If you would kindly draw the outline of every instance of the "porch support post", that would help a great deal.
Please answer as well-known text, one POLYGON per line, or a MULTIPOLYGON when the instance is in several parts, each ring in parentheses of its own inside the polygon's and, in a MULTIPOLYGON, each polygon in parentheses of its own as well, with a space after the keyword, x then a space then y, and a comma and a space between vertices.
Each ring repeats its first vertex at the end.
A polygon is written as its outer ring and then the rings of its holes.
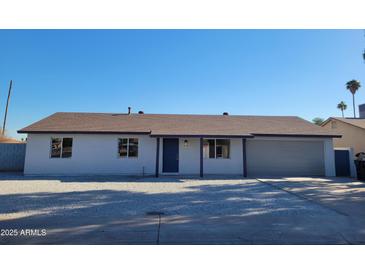
POLYGON ((203 177, 203 138, 200 138, 200 177, 203 177))
POLYGON ((243 176, 246 177, 247 177, 247 164, 246 147, 246 140, 244 137, 242 140, 242 152, 243 168, 243 176))
POLYGON ((156 158, 155 173, 155 177, 158 177, 159 175, 159 151, 160 139, 158 136, 156 139, 156 158))

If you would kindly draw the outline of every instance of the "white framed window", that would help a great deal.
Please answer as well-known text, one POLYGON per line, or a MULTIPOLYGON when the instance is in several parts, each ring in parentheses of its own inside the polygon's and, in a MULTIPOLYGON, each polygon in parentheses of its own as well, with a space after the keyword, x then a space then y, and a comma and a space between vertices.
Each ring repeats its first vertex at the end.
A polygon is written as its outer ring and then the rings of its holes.
POLYGON ((204 139, 203 142, 203 152, 204 158, 215 159, 229 159, 230 157, 230 140, 228 139, 204 139))
POLYGON ((138 138, 119 138, 118 141, 118 151, 119 157, 124 158, 137 158, 138 156, 138 138))
POLYGON ((72 158, 72 154, 73 138, 67 137, 62 138, 58 138, 52 137, 51 139, 50 158, 72 158))

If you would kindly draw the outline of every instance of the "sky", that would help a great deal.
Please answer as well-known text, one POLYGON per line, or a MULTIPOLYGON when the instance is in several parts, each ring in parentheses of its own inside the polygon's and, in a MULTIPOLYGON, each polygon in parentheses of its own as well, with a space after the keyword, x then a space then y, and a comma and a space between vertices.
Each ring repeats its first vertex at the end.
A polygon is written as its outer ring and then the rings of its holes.
POLYGON ((364 30, 0 30, 0 120, 2 125, 9 82, 13 79, 13 89, 8 112, 7 129, 9 135, 18 138, 26 137, 16 133, 17 130, 56 112, 102 112, 125 113, 130 105, 133 113, 142 110, 147 113, 208 114, 221 114, 226 111, 233 115, 294 115, 309 120, 318 117, 340 116, 341 112, 335 107, 343 99, 348 105, 345 115, 352 116, 352 97, 345 87, 346 82, 353 79, 359 80, 363 85, 356 95, 356 104, 365 103, 365 65, 362 55, 365 45, 364 30))

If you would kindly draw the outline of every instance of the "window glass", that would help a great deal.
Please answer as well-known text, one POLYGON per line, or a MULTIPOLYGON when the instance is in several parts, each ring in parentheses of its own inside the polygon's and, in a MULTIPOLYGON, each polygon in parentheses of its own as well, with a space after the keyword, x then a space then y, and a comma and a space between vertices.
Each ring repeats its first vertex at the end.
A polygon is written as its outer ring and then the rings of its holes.
POLYGON ((216 158, 223 158, 222 153, 223 155, 222 150, 222 146, 218 146, 217 144, 216 151, 216 158))
POLYGON ((70 158, 72 155, 72 147, 73 139, 71 138, 63 138, 62 147, 62 158, 70 158))
POLYGON ((138 146, 132 145, 134 146, 130 145, 129 148, 128 157, 138 157, 138 146))
POLYGON ((60 158, 61 154, 62 139, 60 138, 52 138, 51 141, 51 158, 60 158))
POLYGON ((72 147, 73 139, 71 138, 51 138, 51 153, 50 157, 53 158, 68 158, 72 157, 72 147))
POLYGON ((138 138, 121 138, 118 143, 119 155, 121 157, 138 157, 138 138))
POLYGON ((128 157, 138 157, 138 139, 136 138, 130 138, 129 141, 129 146, 128 157))
POLYGON ((138 145, 138 139, 136 138, 129 138, 129 144, 132 145, 138 145))
POLYGON ((229 158, 230 156, 230 140, 228 139, 206 139, 204 140, 203 141, 203 152, 204 158, 212 158, 210 159, 219 158, 229 158))
POLYGON ((204 139, 203 142, 203 154, 204 158, 215 158, 215 140, 213 139, 204 139))
POLYGON ((216 158, 229 158, 229 152, 230 144, 230 140, 224 139, 217 139, 216 142, 216 158))
POLYGON ((128 139, 124 138, 123 139, 119 139, 119 146, 118 144, 119 150, 119 156, 122 157, 127 157, 128 155, 128 139))

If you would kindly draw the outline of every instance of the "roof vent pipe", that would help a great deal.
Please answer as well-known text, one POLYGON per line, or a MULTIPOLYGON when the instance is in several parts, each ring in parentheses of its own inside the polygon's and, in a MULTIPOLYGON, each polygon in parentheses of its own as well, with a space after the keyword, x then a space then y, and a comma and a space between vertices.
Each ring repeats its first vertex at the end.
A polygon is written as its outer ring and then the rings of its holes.
POLYGON ((225 116, 228 116, 229 115, 228 112, 223 112, 224 117, 225 116))
POLYGON ((132 114, 131 113, 131 107, 128 107, 128 115, 132 114))
POLYGON ((144 112, 143 111, 139 111, 138 114, 144 114, 144 112))

